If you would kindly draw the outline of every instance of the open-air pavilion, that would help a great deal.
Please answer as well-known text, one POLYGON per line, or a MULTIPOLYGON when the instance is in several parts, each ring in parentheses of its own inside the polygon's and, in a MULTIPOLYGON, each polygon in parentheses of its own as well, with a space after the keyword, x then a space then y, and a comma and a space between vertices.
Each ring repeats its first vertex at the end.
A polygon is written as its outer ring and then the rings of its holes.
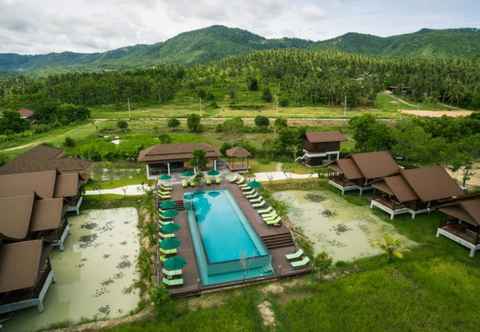
POLYGON ((240 147, 235 147, 228 149, 225 153, 228 159, 227 163, 228 167, 231 171, 240 172, 248 171, 250 168, 250 161, 251 155, 249 151, 244 148, 240 147))
POLYGON ((193 157, 193 152, 196 150, 202 150, 205 152, 207 160, 207 168, 217 169, 217 161, 220 155, 218 151, 209 144, 201 143, 195 144, 190 143, 186 144, 161 144, 155 145, 141 151, 137 161, 146 163, 146 173, 149 180, 157 179, 160 175, 165 174, 170 175, 175 172, 181 172, 187 168, 191 168, 190 163, 193 157))

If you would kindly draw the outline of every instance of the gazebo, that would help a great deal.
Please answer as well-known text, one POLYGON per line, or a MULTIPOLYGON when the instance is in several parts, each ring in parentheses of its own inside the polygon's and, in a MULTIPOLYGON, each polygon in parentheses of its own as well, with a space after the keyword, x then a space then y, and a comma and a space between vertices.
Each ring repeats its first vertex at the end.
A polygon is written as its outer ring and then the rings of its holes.
POLYGON ((226 156, 229 158, 227 163, 228 167, 231 171, 248 171, 250 167, 249 163, 249 159, 251 155, 249 151, 241 147, 234 147, 226 150, 226 156))

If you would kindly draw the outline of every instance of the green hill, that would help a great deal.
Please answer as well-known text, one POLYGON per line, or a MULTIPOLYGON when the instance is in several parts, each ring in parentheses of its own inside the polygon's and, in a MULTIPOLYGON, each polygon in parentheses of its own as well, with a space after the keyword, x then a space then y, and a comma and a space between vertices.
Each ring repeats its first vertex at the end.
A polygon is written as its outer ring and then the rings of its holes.
POLYGON ((138 45, 121 48, 101 53, 93 53, 89 54, 68 52, 39 55, 0 54, 0 72, 57 72, 77 70, 97 71, 102 70, 116 70, 134 68, 145 68, 160 64, 197 64, 222 59, 229 56, 249 53, 260 50, 291 48, 315 50, 333 49, 345 52, 384 56, 422 56, 445 57, 478 57, 480 53, 480 29, 459 29, 437 30, 424 29, 414 33, 388 37, 384 37, 355 33, 351 33, 329 40, 316 42, 292 38, 268 39, 244 30, 222 26, 213 26, 206 28, 182 33, 164 42, 148 45, 138 45))
POLYGON ((333 49, 346 52, 368 55, 397 56, 422 56, 445 57, 478 57, 480 54, 480 29, 468 28, 463 29, 451 29, 441 30, 423 29, 418 32, 388 37, 380 37, 371 35, 355 33, 349 33, 339 37, 332 39, 315 43, 312 49, 316 50, 329 49, 333 49))

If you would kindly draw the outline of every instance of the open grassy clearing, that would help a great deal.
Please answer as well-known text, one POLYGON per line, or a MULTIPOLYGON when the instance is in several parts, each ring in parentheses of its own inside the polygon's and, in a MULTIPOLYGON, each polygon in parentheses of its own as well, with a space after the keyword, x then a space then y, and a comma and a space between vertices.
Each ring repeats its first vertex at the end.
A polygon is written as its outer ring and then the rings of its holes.
MULTIPOLYGON (((272 304, 277 331, 476 331, 478 326, 476 304, 480 291, 480 258, 470 259, 465 249, 444 238, 437 239, 434 235, 440 219, 439 214, 423 215, 413 221, 408 217, 401 217, 391 222, 383 213, 372 211, 375 215, 394 227, 396 231, 420 244, 406 253, 404 259, 388 263, 384 255, 360 260, 353 263, 339 263, 332 269, 298 279, 202 296, 201 298, 177 301, 177 315, 171 320, 162 317, 160 312, 160 318, 121 326, 107 331, 114 332, 159 331, 166 329, 174 331, 272 331, 264 326, 256 306, 266 300, 272 304)), ((324 180, 310 181, 291 181, 267 185, 270 191, 297 190, 328 190, 324 180)), ((365 207, 368 203, 368 198, 348 195, 344 198, 350 203, 365 207)))

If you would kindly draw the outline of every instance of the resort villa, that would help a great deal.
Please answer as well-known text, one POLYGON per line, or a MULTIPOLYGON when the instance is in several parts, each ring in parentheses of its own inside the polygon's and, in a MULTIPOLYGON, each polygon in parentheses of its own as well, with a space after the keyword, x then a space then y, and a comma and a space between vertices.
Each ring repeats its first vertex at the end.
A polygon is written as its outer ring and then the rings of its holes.
POLYGON ((371 208, 377 208, 382 210, 389 214, 392 220, 397 215, 407 213, 411 214, 413 220, 417 214, 430 212, 445 201, 454 199, 463 196, 463 192, 455 180, 450 177, 443 167, 439 166, 432 166, 413 169, 401 170, 398 175, 386 177, 382 180, 373 184, 374 189, 381 194, 371 200, 371 208))
POLYGON ((54 274, 50 263, 49 254, 49 247, 44 245, 43 241, 39 240, 26 241, 6 244, 0 244, 0 314, 3 314, 31 307, 37 307, 40 312, 44 307, 43 302, 49 288, 54 281, 54 274))
POLYGON ((174 172, 180 172, 187 168, 191 168, 190 162, 193 157, 193 152, 196 150, 201 150, 205 151, 208 162, 208 167, 215 169, 217 169, 217 161, 220 156, 219 152, 213 147, 211 145, 202 143, 198 144, 159 144, 148 148, 141 151, 137 160, 146 164, 146 173, 148 179, 156 179, 162 174, 166 174, 170 175, 174 172))
POLYGON ((437 238, 441 235, 446 237, 470 249, 470 256, 473 257, 480 248, 480 196, 478 195, 471 197, 467 197, 445 204, 439 208, 439 211, 446 216, 445 220, 437 231, 437 238))
POLYGON ((303 156, 298 159, 301 160, 308 166, 320 166, 326 163, 340 158, 340 147, 342 142, 346 140, 346 138, 341 132, 335 131, 329 132, 308 132, 305 134, 303 148, 303 156))
POLYGON ((400 168, 394 160, 389 152, 384 151, 374 152, 352 154, 347 158, 337 160, 329 165, 329 184, 340 190, 343 194, 348 191, 359 190, 361 195, 364 191, 373 189, 373 183, 377 182, 385 177, 391 176, 399 173, 400 168))
POLYGON ((64 243, 69 233, 69 225, 66 216, 68 212, 79 213, 82 200, 81 188, 88 178, 89 162, 73 158, 65 158, 62 150, 40 145, 16 158, 0 168, 0 239, 0 314, 6 313, 30 307, 37 306, 39 310, 43 310, 43 300, 54 278, 53 271, 50 264, 49 253, 52 247, 64 248, 64 243))

